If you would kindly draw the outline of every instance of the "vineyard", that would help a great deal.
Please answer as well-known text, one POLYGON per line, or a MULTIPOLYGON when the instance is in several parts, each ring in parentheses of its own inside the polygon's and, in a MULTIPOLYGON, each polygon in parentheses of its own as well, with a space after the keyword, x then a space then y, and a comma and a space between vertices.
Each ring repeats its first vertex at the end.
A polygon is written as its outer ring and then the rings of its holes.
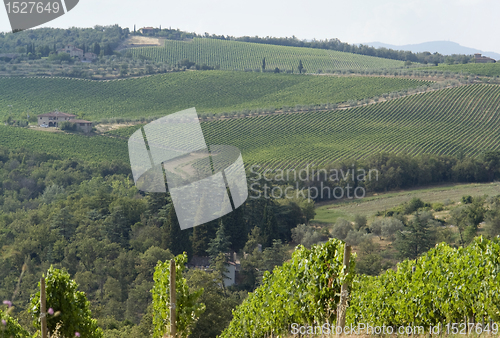
POLYGON ((251 109, 324 103, 336 103, 352 100, 359 100, 383 94, 421 86, 430 83, 424 81, 396 78, 355 78, 327 76, 305 76, 281 74, 254 73, 219 71, 189 71, 122 80, 102 81, 56 78, 0 78, 0 120, 11 114, 16 118, 25 118, 27 113, 33 116, 55 110, 75 114, 81 119, 94 120, 113 117, 126 117, 131 118, 160 116, 193 107, 199 112, 221 113, 236 110, 251 109))
MULTIPOLYGON (((236 146, 241 150, 247 166, 254 164, 274 168, 288 168, 312 163, 318 165, 354 158, 362 159, 376 152, 405 152, 412 155, 424 153, 476 156, 486 149, 500 150, 500 116, 499 111, 500 85, 476 84, 407 96, 402 98, 354 108, 322 112, 296 113, 202 122, 202 128, 208 144, 224 144, 236 146)), ((85 158, 113 159, 118 158, 128 160, 126 139, 140 126, 133 126, 106 133, 117 138, 72 136, 63 134, 54 134, 2 126, 0 144, 14 148, 29 146, 35 149, 59 153, 69 156, 76 154, 85 158), (99 149, 89 153, 88 149, 99 149)))
POLYGON ((221 338, 245 337, 262 337, 286 333, 291 323, 319 323, 332 322, 336 319, 335 310, 340 300, 341 285, 345 282, 351 284, 355 269, 354 257, 350 258, 349 271, 345 271, 343 264, 343 257, 344 243, 336 239, 330 239, 326 244, 314 246, 309 250, 302 246, 297 247, 290 261, 274 269, 272 273, 266 272, 261 285, 233 312, 233 319, 227 329, 222 333, 221 338))
POLYGON ((478 156, 484 149, 496 150, 500 149, 500 114, 499 110, 500 94, 500 86, 494 85, 477 84, 407 96, 402 98, 345 110, 337 110, 326 112, 298 113, 208 122, 201 124, 208 144, 229 144, 239 148, 247 165, 256 163, 267 168, 287 168, 304 165, 308 163, 319 165, 352 158, 362 159, 376 152, 405 152, 411 155, 426 153, 446 155, 455 155, 461 153, 467 156, 478 156))
POLYGON ((195 38, 188 42, 167 40, 163 47, 144 47, 134 48, 130 50, 134 57, 144 56, 158 62, 165 62, 171 64, 175 64, 183 59, 187 59, 198 64, 206 64, 210 66, 217 66, 225 70, 260 70, 265 57, 266 69, 273 70, 278 67, 282 71, 291 71, 298 73, 299 60, 302 61, 304 69, 308 72, 343 70, 349 69, 354 70, 359 70, 403 67, 404 62, 374 57, 328 50, 298 47, 281 46, 201 38, 195 38))
POLYGON ((435 71, 455 73, 466 73, 474 75, 494 77, 500 76, 500 63, 493 63, 481 64, 470 63, 468 64, 451 65, 441 64, 438 66, 428 67, 422 68, 418 68, 418 70, 422 70, 435 71))
POLYGON ((91 161, 105 161, 120 160, 125 162, 129 162, 127 145, 125 141, 102 136, 89 137, 80 135, 72 135, 31 130, 0 125, 0 145, 14 150, 15 149, 25 148, 37 152, 42 152, 60 155, 65 158, 76 158, 91 161))
MULTIPOLYGON (((355 323, 367 323, 390 326, 403 325, 417 325, 427 327, 439 324, 446 330, 446 323, 464 323, 464 318, 469 323, 479 323, 483 331, 489 319, 500 321, 500 241, 499 237, 489 240, 479 237, 467 247, 453 248, 442 242, 416 260, 399 263, 397 271, 389 270, 377 277, 359 276, 353 283, 350 306, 348 310, 348 321, 355 323)), ((489 330, 494 329, 494 325, 489 324, 489 330)), ((471 328, 467 324, 465 333, 471 328)), ((476 332, 475 327, 472 332, 476 332)))
MULTIPOLYGON (((428 333, 430 328, 439 325, 440 333, 454 334, 481 333, 497 334, 500 306, 500 238, 488 240, 478 236, 469 247, 453 248, 444 243, 439 244, 416 260, 406 260, 398 264, 397 271, 390 269, 378 276, 350 275, 350 297, 346 324, 351 334, 371 335, 383 333, 428 333)), ((304 329, 301 333, 322 333, 327 335, 336 333, 336 318, 329 317, 326 309, 335 309, 338 303, 339 284, 342 280, 341 268, 342 242, 335 240, 324 245, 313 246, 310 251, 300 247, 290 262, 274 269, 273 273, 266 275, 263 283, 233 312, 234 319, 220 337, 265 337, 299 330, 297 323, 304 329), (312 329, 329 330, 308 332, 312 329), (331 285, 326 286, 329 276, 331 285)))

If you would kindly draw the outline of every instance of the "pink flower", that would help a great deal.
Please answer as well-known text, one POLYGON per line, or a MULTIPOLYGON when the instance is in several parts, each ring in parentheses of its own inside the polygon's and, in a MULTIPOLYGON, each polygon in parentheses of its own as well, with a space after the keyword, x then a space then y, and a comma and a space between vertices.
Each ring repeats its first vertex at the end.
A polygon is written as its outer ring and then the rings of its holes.
POLYGON ((53 308, 49 308, 47 312, 48 312, 49 315, 53 315, 54 313, 54 312, 53 308))
POLYGON ((12 302, 8 300, 4 300, 3 303, 3 304, 8 306, 9 308, 12 307, 12 302))
POLYGON ((75 336, 78 337, 80 337, 80 333, 79 332, 75 332, 75 336))
POLYGON ((5 319, 1 319, 3 320, 1 321, 4 326, 6 326, 7 323, 5 319))

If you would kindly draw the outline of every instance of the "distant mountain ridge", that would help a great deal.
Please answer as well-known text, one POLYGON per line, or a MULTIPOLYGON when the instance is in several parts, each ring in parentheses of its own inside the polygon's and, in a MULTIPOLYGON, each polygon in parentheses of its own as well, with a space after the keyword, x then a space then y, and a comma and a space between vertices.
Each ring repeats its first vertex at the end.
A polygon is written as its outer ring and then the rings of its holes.
POLYGON ((500 60, 500 54, 493 52, 484 52, 480 50, 474 48, 466 47, 454 42, 446 41, 435 41, 431 42, 427 42, 418 44, 396 45, 387 44, 380 42, 375 42, 361 43, 364 45, 371 46, 377 48, 383 47, 396 50, 407 50, 416 53, 423 52, 427 51, 432 53, 437 52, 443 55, 462 54, 467 54, 481 53, 485 56, 493 58, 496 60, 500 60))

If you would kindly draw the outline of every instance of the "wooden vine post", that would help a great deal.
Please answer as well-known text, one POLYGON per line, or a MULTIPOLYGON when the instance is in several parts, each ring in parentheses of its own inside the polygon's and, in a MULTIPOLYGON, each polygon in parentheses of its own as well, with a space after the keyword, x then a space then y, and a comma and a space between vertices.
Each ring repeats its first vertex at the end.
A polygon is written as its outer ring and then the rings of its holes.
POLYGON ((176 275, 175 260, 171 258, 170 263, 170 332, 172 338, 176 337, 176 275))
MULTIPOLYGON (((345 326, 348 295, 348 284, 345 280, 341 287, 341 292, 339 304, 337 308, 337 324, 336 326, 342 328, 337 330, 338 334, 342 333, 345 326)), ((348 273, 349 269, 349 265, 351 250, 351 246, 345 244, 344 251, 343 261, 343 265, 345 268, 344 272, 348 273)))
POLYGON ((46 307, 46 296, 45 283, 45 279, 43 276, 40 281, 40 310, 41 332, 41 338, 47 338, 47 334, 46 307))

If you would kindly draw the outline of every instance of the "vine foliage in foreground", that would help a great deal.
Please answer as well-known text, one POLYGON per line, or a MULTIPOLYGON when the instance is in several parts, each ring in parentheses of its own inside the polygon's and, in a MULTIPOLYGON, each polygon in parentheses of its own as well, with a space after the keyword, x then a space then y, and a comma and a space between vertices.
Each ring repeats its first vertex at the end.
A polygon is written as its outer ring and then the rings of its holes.
POLYGON ((320 245, 315 245, 309 250, 299 244, 290 261, 274 269, 272 273, 266 272, 261 285, 238 307, 233 312, 233 319, 227 329, 221 334, 220 338, 251 337, 263 337, 270 334, 276 335, 289 332, 291 323, 314 324, 332 323, 336 321, 336 315, 335 311, 339 302, 341 285, 347 279, 348 285, 352 282, 355 266, 353 255, 351 259, 348 273, 343 267, 344 242, 336 239, 330 239, 327 243, 320 245))
POLYGON ((353 282, 351 300, 347 313, 347 323, 368 323, 373 326, 377 325, 396 326, 411 324, 427 327, 441 323, 441 327, 447 323, 461 323, 465 318, 481 323, 483 316, 496 322, 500 320, 500 237, 489 240, 479 236, 468 247, 453 248, 444 243, 439 244, 416 260, 406 260, 398 264, 397 271, 389 270, 379 276, 357 276, 353 282))
MULTIPOLYGON (((205 311, 205 304, 198 302, 198 298, 204 293, 203 287, 191 294, 186 280, 181 274, 185 269, 185 265, 188 259, 186 253, 175 256, 176 282, 176 320, 177 336, 184 338, 188 337, 200 315, 205 311)), ((170 266, 170 261, 162 262, 158 260, 153 277, 154 281, 153 289, 151 290, 153 299, 153 320, 154 330, 153 337, 160 338, 166 334, 170 336, 170 290, 169 286, 170 266)))

